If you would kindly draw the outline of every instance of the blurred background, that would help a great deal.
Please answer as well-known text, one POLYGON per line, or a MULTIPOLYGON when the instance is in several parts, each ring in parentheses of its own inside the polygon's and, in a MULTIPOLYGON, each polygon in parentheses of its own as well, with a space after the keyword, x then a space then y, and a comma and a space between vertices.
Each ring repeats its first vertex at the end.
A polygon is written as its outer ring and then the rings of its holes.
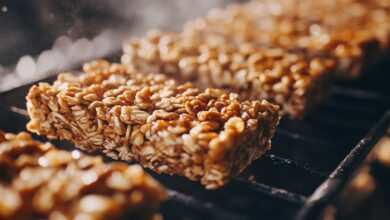
POLYGON ((124 39, 130 36, 140 36, 150 29, 159 28, 166 30, 178 30, 184 22, 216 7, 222 7, 232 2, 232 0, 197 0, 195 5, 193 0, 112 0, 108 1, 102 0, 68 0, 64 1, 58 0, 0 0, 0 91, 7 90, 26 82, 37 80, 69 67, 78 65, 83 61, 99 57, 104 57, 119 51, 124 39))

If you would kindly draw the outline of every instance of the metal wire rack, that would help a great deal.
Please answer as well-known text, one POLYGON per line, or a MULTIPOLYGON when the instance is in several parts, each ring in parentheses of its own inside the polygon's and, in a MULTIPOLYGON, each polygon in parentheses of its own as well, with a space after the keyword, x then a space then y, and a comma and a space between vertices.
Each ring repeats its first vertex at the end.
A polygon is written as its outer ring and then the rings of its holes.
MULTIPOLYGON (((384 134, 390 123, 390 92, 386 83, 390 82, 389 66, 384 65, 377 72, 373 72, 370 77, 353 82, 339 82, 333 87, 331 99, 301 121, 293 121, 283 118, 273 141, 273 148, 259 160, 255 161, 238 177, 233 180, 227 185, 218 190, 208 191, 198 184, 177 176, 159 175, 149 172, 168 188, 169 200, 162 205, 161 211, 165 219, 300 219, 316 219, 325 207, 339 191, 379 138, 384 134)), ((25 124, 28 120, 25 109, 25 96, 31 84, 0 94, 0 128, 8 132, 18 132, 25 129, 25 124)), ((69 144, 62 142, 54 142, 59 148, 72 149, 69 144)), ((52 77, 43 81, 53 81, 52 77)))

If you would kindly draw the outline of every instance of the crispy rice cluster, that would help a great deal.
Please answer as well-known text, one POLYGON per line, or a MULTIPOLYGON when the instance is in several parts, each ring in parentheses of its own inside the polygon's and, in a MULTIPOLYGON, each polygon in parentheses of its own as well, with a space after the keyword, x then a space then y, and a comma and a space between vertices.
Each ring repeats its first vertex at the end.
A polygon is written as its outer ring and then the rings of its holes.
POLYGON ((105 165, 100 157, 84 155, 78 151, 71 151, 57 150, 50 144, 33 140, 29 134, 24 132, 17 134, 5 134, 0 131, 0 219, 48 219, 52 220, 83 219, 123 219, 128 218, 161 220, 161 215, 156 214, 160 204, 165 198, 165 191, 154 179, 145 173, 139 165, 130 166, 124 163, 117 162, 105 165))
POLYGON ((260 0, 241 5, 232 5, 224 9, 213 10, 204 16, 188 22, 183 32, 187 37, 217 35, 230 39, 237 43, 248 42, 255 42, 268 46, 275 46, 290 50, 304 49, 309 56, 318 55, 334 59, 336 66, 336 76, 344 78, 355 78, 368 71, 384 57, 390 53, 390 2, 378 0, 319 0, 315 1, 293 0, 278 0, 274 1, 260 0))
POLYGON ((84 65, 84 74, 77 76, 67 73, 60 75, 53 85, 42 83, 31 88, 27 98, 27 105, 31 120, 27 126, 30 131, 52 138, 64 139, 70 141, 83 150, 101 152, 112 158, 126 161, 137 160, 143 165, 159 173, 178 174, 185 176, 192 180, 200 180, 209 190, 225 184, 230 178, 236 176, 253 160, 259 157, 270 148, 276 125, 279 120, 278 107, 265 101, 239 101, 236 93, 227 94, 218 89, 207 89, 203 92, 193 87, 190 83, 180 84, 159 74, 142 74, 130 71, 118 64, 111 64, 105 61, 96 61, 84 65))
POLYGON ((238 5, 231 5, 223 9, 215 9, 204 15, 187 23, 181 33, 164 33, 152 30, 147 36, 137 39, 129 39, 124 45, 124 53, 122 57, 122 63, 131 69, 147 73, 156 72, 167 74, 181 81, 190 81, 200 88, 214 87, 238 94, 242 100, 264 99, 281 106, 281 112, 292 118, 302 118, 305 114, 324 100, 329 94, 332 76, 343 78, 356 78, 372 69, 378 62, 390 53, 390 4, 379 0, 329 0, 310 1, 298 0, 278 0, 274 1, 260 0, 238 5))
POLYGON ((164 73, 180 81, 192 81, 196 87, 203 89, 208 87, 224 89, 228 92, 238 93, 241 100, 266 100, 281 106, 282 113, 292 118, 302 118, 304 114, 328 97, 329 93, 333 70, 333 60, 317 56, 308 57, 304 51, 296 51, 292 52, 279 47, 265 48, 255 43, 236 43, 218 35, 210 35, 199 37, 188 37, 182 34, 168 33, 163 33, 159 31, 154 31, 149 33, 147 37, 139 39, 131 39, 124 46, 125 53, 122 57, 122 63, 132 71, 151 72, 159 72, 164 73))

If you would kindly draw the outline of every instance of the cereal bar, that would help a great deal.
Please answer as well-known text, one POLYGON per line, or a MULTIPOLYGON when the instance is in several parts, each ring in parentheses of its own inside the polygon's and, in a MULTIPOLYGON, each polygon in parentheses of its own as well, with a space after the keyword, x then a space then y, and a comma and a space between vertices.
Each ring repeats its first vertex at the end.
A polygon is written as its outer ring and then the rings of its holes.
POLYGON ((202 36, 171 33, 165 33, 158 31, 152 31, 146 37, 139 39, 130 39, 124 46, 124 54, 121 62, 132 71, 151 72, 161 72, 181 81, 191 81, 199 88, 211 87, 223 89, 232 92, 238 93, 241 100, 266 100, 281 106, 281 112, 292 118, 302 118, 307 112, 327 98, 330 88, 333 70, 333 60, 320 56, 307 56, 305 51, 299 50, 291 51, 278 47, 266 47, 254 42, 244 42, 236 43, 234 39, 219 35, 209 34, 202 36))
POLYGON ((239 101, 236 93, 227 94, 218 89, 207 89, 203 92, 188 83, 181 84, 160 74, 144 74, 128 70, 119 64, 112 64, 101 60, 84 64, 84 74, 78 76, 68 73, 60 74, 54 84, 41 83, 31 88, 27 97, 27 106, 31 119, 27 126, 28 130, 51 138, 64 139, 72 142, 83 150, 101 152, 112 158, 127 161, 135 160, 158 173, 179 174, 193 180, 200 180, 209 190, 223 185, 231 178, 237 175, 253 160, 258 158, 271 147, 271 141, 279 118, 278 107, 265 101, 239 101))
POLYGON ((336 75, 345 78, 355 78, 368 71, 384 57, 389 54, 390 32, 390 4, 380 0, 318 0, 314 1, 294 0, 278 0, 274 1, 260 0, 241 5, 233 5, 225 9, 218 9, 210 11, 207 15, 189 22, 185 27, 183 32, 188 36, 217 34, 224 37, 233 38, 235 42, 256 42, 261 44, 279 46, 285 49, 305 48, 308 54, 318 54, 336 59, 336 75))
POLYGON ((116 162, 105 165, 100 157, 85 155, 76 150, 72 151, 57 150, 49 143, 43 143, 32 139, 28 133, 22 132, 18 134, 6 134, 0 131, 0 219, 47 219, 51 220, 84 219, 161 219, 161 215, 156 214, 160 204, 165 198, 165 191, 154 179, 145 173, 139 165, 132 165, 116 162))

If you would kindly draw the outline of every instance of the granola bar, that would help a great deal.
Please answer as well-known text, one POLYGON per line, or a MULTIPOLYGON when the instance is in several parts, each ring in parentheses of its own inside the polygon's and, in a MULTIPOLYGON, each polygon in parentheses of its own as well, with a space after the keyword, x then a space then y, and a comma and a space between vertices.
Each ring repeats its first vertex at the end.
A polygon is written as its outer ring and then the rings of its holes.
POLYGON ((69 140, 83 150, 101 152, 112 158, 127 161, 135 160, 158 173, 179 174, 193 180, 200 180, 209 190, 223 185, 231 178, 237 175, 253 160, 258 158, 271 147, 271 141, 279 118, 278 107, 265 101, 238 101, 237 94, 227 94, 220 90, 211 89, 201 92, 189 83, 181 84, 160 74, 144 74, 130 71, 118 64, 111 64, 105 61, 96 61, 84 65, 84 74, 77 76, 68 73, 60 75, 54 84, 41 83, 31 88, 27 97, 27 105, 31 120, 27 126, 28 130, 48 137, 69 140))
POLYGON ((130 166, 124 163, 117 162, 105 165, 100 157, 85 155, 76 150, 72 151, 57 150, 49 143, 43 143, 32 139, 28 133, 22 132, 18 134, 6 134, 0 131, 0 219, 47 219, 51 220, 64 219, 123 219, 127 218, 146 219, 161 219, 160 215, 156 213, 160 204, 165 198, 164 189, 151 177, 145 173, 139 165, 130 166))
POLYGON ((384 57, 389 54, 390 32, 390 7, 388 1, 372 0, 320 0, 316 1, 288 0, 280 0, 272 1, 260 0, 241 5, 234 5, 224 9, 213 10, 204 16, 189 22, 185 27, 183 32, 187 35, 201 35, 218 34, 225 37, 232 38, 237 42, 249 41, 267 45, 276 45, 286 49, 304 48, 310 54, 320 54, 336 59, 336 73, 338 77, 347 78, 355 78, 368 71, 384 57))
POLYGON ((281 112, 292 118, 301 118, 311 109, 323 101, 329 94, 333 70, 333 60, 320 56, 307 56, 305 51, 299 50, 289 51, 279 47, 265 47, 255 42, 237 42, 233 39, 220 35, 208 34, 203 36, 171 33, 163 33, 159 31, 152 31, 146 37, 139 39, 130 39, 124 46, 124 54, 121 62, 133 71, 150 72, 159 72, 167 74, 181 81, 190 81, 200 88, 210 87, 224 89, 230 92, 237 92, 241 100, 259 100, 264 99, 281 106, 281 112))

